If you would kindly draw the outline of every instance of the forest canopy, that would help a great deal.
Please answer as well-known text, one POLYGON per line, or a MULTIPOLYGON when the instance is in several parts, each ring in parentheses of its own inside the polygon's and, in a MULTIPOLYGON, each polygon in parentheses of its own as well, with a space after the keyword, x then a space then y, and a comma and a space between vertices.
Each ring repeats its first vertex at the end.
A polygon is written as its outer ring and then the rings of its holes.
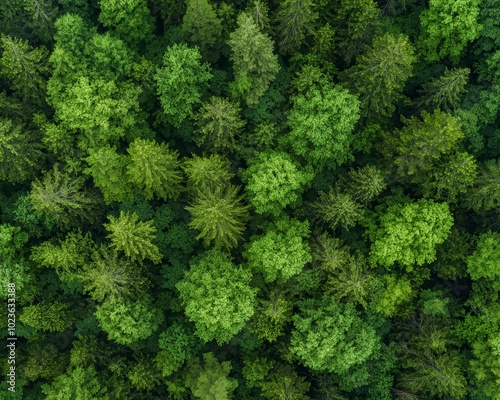
POLYGON ((275 400, 378 400, 407 399, 500 400, 500 1, 489 0, 1 0, 0 5, 0 295, 2 299, 1 335, 9 350, 1 361, 0 400, 262 399, 275 400))

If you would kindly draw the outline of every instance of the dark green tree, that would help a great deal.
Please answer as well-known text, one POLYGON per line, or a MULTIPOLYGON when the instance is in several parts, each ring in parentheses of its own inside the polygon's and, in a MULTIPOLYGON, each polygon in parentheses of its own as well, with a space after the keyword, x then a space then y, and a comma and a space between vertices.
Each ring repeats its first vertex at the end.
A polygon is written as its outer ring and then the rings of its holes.
POLYGON ((297 51, 307 35, 312 31, 314 22, 317 18, 317 14, 314 10, 314 4, 312 0, 284 0, 280 2, 276 17, 278 24, 279 45, 282 52, 288 54, 297 51))
POLYGON ((242 96, 250 107, 255 107, 268 88, 270 83, 274 80, 279 70, 277 56, 273 54, 273 43, 270 37, 260 31, 258 27, 255 23, 251 15, 245 13, 241 13, 238 18, 238 27, 230 36, 228 43, 232 51, 231 60, 233 64, 233 68, 236 81, 233 85, 233 91, 236 96, 242 96))
POLYGON ((381 36, 376 37, 370 47, 366 48, 364 53, 356 58, 356 64, 341 74, 341 78, 345 85, 351 89, 361 100, 363 116, 373 118, 387 117, 391 116, 395 109, 395 105, 402 97, 402 91, 408 78, 412 75, 412 65, 415 59, 414 54, 414 49, 407 36, 387 33, 381 36))
POLYGON ((182 28, 183 33, 190 44, 198 46, 203 58, 208 61, 217 61, 222 33, 222 24, 215 10, 210 1, 206 0, 188 0, 186 3, 186 12, 183 17, 182 28))

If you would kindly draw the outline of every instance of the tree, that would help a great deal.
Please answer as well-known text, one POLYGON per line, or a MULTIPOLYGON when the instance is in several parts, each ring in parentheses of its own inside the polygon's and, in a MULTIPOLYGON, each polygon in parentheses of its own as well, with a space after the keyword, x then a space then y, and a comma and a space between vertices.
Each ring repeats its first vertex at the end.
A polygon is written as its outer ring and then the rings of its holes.
POLYGON ((399 132, 399 136, 394 145, 397 153, 394 163, 398 168, 397 173, 401 176, 415 175, 424 173, 430 171, 434 167, 436 162, 444 155, 451 153, 457 146, 459 140, 464 137, 459 120, 453 116, 437 109, 431 114, 423 111, 421 115, 421 120, 414 117, 403 120, 405 127, 399 132), (441 132, 437 136, 436 132, 441 132))
POLYGON ((154 28, 154 21, 149 11, 147 3, 143 0, 99 0, 100 11, 99 20, 104 26, 114 28, 119 37, 131 44, 136 44, 141 41, 151 39, 154 28))
POLYGON ((455 68, 453 69, 446 69, 442 76, 423 85, 423 89, 419 91, 422 95, 422 96, 417 103, 420 107, 424 107, 430 110, 434 110, 437 108, 441 108, 444 112, 449 112, 459 106, 463 94, 466 90, 465 87, 468 81, 470 73, 470 69, 466 68, 455 68))
POLYGON ((370 44, 373 37, 377 34, 380 29, 380 24, 379 20, 380 12, 376 2, 372 0, 339 0, 337 12, 333 20, 334 33, 333 34, 334 45, 336 49, 336 53, 342 56, 346 64, 351 64, 352 60, 362 52, 365 46, 370 44))
POLYGON ((397 35, 388 33, 374 38, 370 47, 366 48, 364 54, 357 57, 356 64, 341 74, 341 78, 345 85, 351 89, 360 99, 362 106, 362 116, 373 119, 391 116, 395 109, 395 105, 402 97, 402 91, 408 78, 412 75, 412 65, 415 59, 414 55, 414 49, 407 36, 401 34, 397 35))
POLYGON ((473 280, 477 280, 483 278, 490 280, 494 280, 500 278, 500 234, 489 231, 479 236, 476 249, 472 255, 467 258, 467 269, 470 276, 473 280))
POLYGON ((351 134, 359 117, 359 101, 345 89, 329 84, 325 84, 320 88, 312 87, 304 94, 293 97, 293 106, 288 115, 287 123, 291 130, 286 137, 286 141, 292 148, 294 153, 301 156, 316 168, 320 169, 327 165, 333 166, 342 164, 351 158, 350 145, 352 141, 351 134))
POLYGON ((201 56, 199 52, 196 48, 190 48, 184 44, 177 44, 168 48, 163 58, 162 68, 159 68, 155 76, 157 83, 157 91, 164 113, 167 117, 169 122, 176 127, 179 127, 184 120, 191 115, 193 111, 193 107, 201 101, 202 93, 207 86, 207 82, 212 78, 212 74, 209 72, 210 68, 208 64, 201 64, 201 56))
POLYGON ((221 22, 216 13, 211 3, 207 0, 188 0, 186 3, 186 12, 184 15, 182 23, 182 30, 189 43, 198 46, 202 55, 205 60, 216 61, 218 57, 222 28, 221 22))
POLYGON ((46 80, 49 70, 47 63, 48 57, 48 52, 46 48, 42 46, 37 48, 33 47, 25 40, 3 35, 0 38, 1 47, 3 51, 0 61, 0 74, 9 80, 11 89, 25 99, 38 100, 38 98, 43 98, 46 84, 46 80))
POLYGON ((387 186, 385 179, 384 173, 376 167, 372 165, 368 165, 364 167, 356 169, 351 169, 348 173, 345 180, 346 191, 351 195, 354 200, 364 203, 370 202, 382 192, 387 186))
POLYGON ((92 176, 95 186, 99 188, 103 194, 106 204, 110 204, 113 201, 122 201, 131 197, 131 191, 126 178, 125 169, 127 162, 127 156, 118 154, 115 147, 106 146, 98 149, 91 149, 86 160, 89 165, 83 172, 92 176))
POLYGON ((257 213, 279 215, 286 206, 296 206, 300 204, 301 200, 301 195, 307 184, 312 178, 312 172, 305 170, 301 171, 297 165, 286 152, 266 151, 259 154, 253 159, 249 161, 249 167, 242 175, 243 180, 247 182, 246 188, 249 200, 257 213))
POLYGON ((138 113, 140 109, 138 98, 141 92, 141 88, 129 82, 117 83, 105 80, 100 77, 89 77, 81 75, 70 83, 66 83, 58 79, 53 78, 49 80, 47 92, 48 96, 47 102, 55 108, 55 121, 59 122, 62 129, 76 136, 80 148, 84 150, 102 147, 107 144, 115 143, 129 131, 134 129, 137 123, 141 119, 138 113))
POLYGON ((156 331, 163 321, 163 314, 158 308, 154 307, 151 300, 148 295, 143 295, 134 301, 128 300, 118 297, 110 297, 97 307, 95 314, 101 328, 108 334, 108 338, 119 344, 125 345, 129 345, 140 340, 147 339, 156 331))
POLYGON ((248 206, 242 203, 243 196, 238 195, 238 188, 228 184, 224 189, 207 189, 199 193, 191 205, 185 208, 191 215, 191 220, 189 226, 200 232, 196 239, 203 239, 205 246, 213 244, 216 248, 223 249, 230 249, 237 246, 238 241, 242 238, 245 227, 245 223, 249 218, 248 206))
POLYGON ((192 158, 183 159, 182 167, 187 177, 187 188, 191 195, 196 196, 196 194, 208 191, 216 191, 224 188, 227 184, 235 176, 230 171, 230 163, 228 159, 218 154, 211 154, 208 156, 200 157, 194 154, 193 153, 192 158))
POLYGON ((422 200, 404 205, 398 204, 390 206, 385 214, 380 217, 380 224, 371 234, 372 243, 370 253, 372 264, 378 264, 389 268, 396 262, 411 272, 414 265, 422 265, 434 261, 436 257, 436 245, 445 241, 453 224, 453 219, 447 203, 436 203, 432 200, 422 200))
POLYGON ((421 35, 419 42, 423 54, 428 61, 439 61, 448 56, 452 61, 456 62, 464 50, 468 42, 475 40, 478 37, 481 27, 478 23, 480 0, 462 0, 458 1, 450 0, 430 0, 428 9, 424 10, 420 15, 421 35))
POLYGON ((123 251, 126 256, 132 261, 137 261, 141 262, 147 258, 151 260, 155 263, 159 263, 162 258, 160 250, 153 243, 155 237, 156 229, 153 225, 153 221, 141 222, 137 214, 121 211, 119 217, 108 216, 110 223, 104 225, 109 234, 107 237, 111 240, 111 246, 118 251, 123 251))
POLYGON ((260 0, 254 0, 248 4, 247 12, 252 16, 254 22, 257 26, 262 32, 268 32, 270 28, 269 13, 269 9, 266 3, 260 0))
POLYGON ((241 267, 237 267, 233 264, 229 255, 218 250, 213 249, 206 252, 199 258, 190 263, 191 268, 185 272, 183 279, 176 285, 186 316, 196 325, 196 334, 205 342, 216 340, 219 345, 229 342, 233 336, 242 330, 246 323, 253 316, 256 290, 250 287, 251 273, 241 267))
POLYGON ((240 114, 241 110, 237 104, 231 102, 226 99, 213 96, 209 101, 202 106, 194 118, 197 128, 197 136, 195 140, 198 146, 211 151, 219 152, 230 151, 234 149, 235 145, 235 139, 245 125, 245 121, 241 119, 240 114))
POLYGON ((66 173, 60 172, 60 167, 56 164, 52 170, 45 173, 42 179, 33 181, 30 196, 34 210, 46 214, 58 225, 62 227, 68 227, 84 221, 93 222, 97 215, 95 210, 98 204, 98 198, 93 192, 84 189, 84 183, 85 181, 83 177, 73 177, 66 173))
POLYGON ((227 361, 220 362, 214 357, 213 353, 203 353, 203 366, 197 358, 189 367, 186 377, 186 385, 191 391, 193 396, 201 400, 228 400, 233 398, 233 393, 238 385, 237 379, 227 377, 231 370, 231 362, 227 361))
POLYGON ((10 183, 19 183, 30 179, 39 168, 42 161, 42 149, 34 132, 27 131, 23 125, 15 124, 11 119, 0 119, 0 181, 6 181, 10 183))
POLYGON ((158 143, 153 140, 137 139, 129 145, 127 150, 129 154, 129 161, 126 172, 130 182, 140 189, 145 198, 149 200, 154 196, 161 199, 176 198, 181 190, 180 182, 182 181, 182 176, 179 169, 180 165, 177 151, 169 148, 168 144, 162 143, 158 143))
POLYGON ((312 31, 313 24, 317 18, 317 13, 313 12, 314 3, 310 0, 285 0, 280 2, 276 17, 278 24, 278 31, 280 47, 283 53, 288 54, 297 51, 307 35, 312 31))
POLYGON ((26 22, 30 29, 35 33, 38 38, 47 43, 51 42, 53 35, 53 25, 58 13, 58 7, 50 0, 23 0, 25 12, 27 13, 29 20, 26 22))
POLYGON ((343 193, 333 187, 328 193, 320 192, 316 201, 312 203, 312 209, 316 217, 324 221, 334 230, 339 227, 348 230, 355 225, 362 216, 364 210, 361 204, 357 203, 348 193, 343 193))
POLYGON ((53 332, 63 332, 72 326, 76 319, 75 313, 70 303, 64 303, 57 300, 52 300, 46 299, 39 303, 24 307, 19 319, 22 323, 33 327, 38 330, 45 330, 53 332))
POLYGON ((285 217, 278 220, 267 228, 264 234, 253 238, 243 254, 248 260, 249 266, 255 271, 262 273, 266 282, 272 282, 278 279, 282 283, 286 282, 293 276, 299 274, 302 270, 305 264, 309 263, 312 259, 310 252, 309 246, 305 240, 310 236, 309 225, 307 221, 301 222, 295 219, 291 219, 285 217))
POLYGON ((290 351, 296 355, 305 366, 315 371, 325 371, 340 374, 347 373, 366 361, 380 346, 378 337, 374 328, 363 321, 351 303, 343 305, 328 296, 324 296, 320 299, 308 299, 300 303, 300 313, 293 316, 294 326, 292 333, 290 351))
POLYGON ((230 36, 228 43, 232 51, 231 59, 236 80, 234 84, 233 89, 236 93, 242 95, 249 107, 255 107, 260 99, 268 88, 270 83, 274 80, 279 70, 277 56, 273 54, 273 42, 267 35, 262 33, 254 22, 252 17, 245 13, 241 13, 238 18, 238 27, 230 36))
POLYGON ((98 376, 94 366, 86 368, 80 367, 73 368, 69 370, 63 375, 58 376, 51 384, 46 384, 42 385, 42 390, 48 400, 63 400, 71 398, 77 398, 83 400, 91 400, 97 398, 105 400, 109 398, 105 387, 102 387, 97 377, 98 376))
POLYGON ((111 297, 133 297, 142 293, 147 285, 147 279, 141 276, 141 269, 131 261, 125 260, 119 257, 117 251, 110 249, 106 246, 102 245, 92 255, 92 262, 86 263, 78 274, 78 280, 82 282, 85 292, 90 294, 93 300, 101 302, 111 297))
POLYGON ((256 333, 258 337, 267 341, 272 342, 276 341, 279 336, 283 335, 286 324, 291 321, 293 306, 292 302, 285 298, 285 291, 280 289, 275 289, 264 298, 258 298, 258 302, 252 322, 252 330, 256 333))
POLYGON ((477 212, 482 211, 486 211, 499 208, 500 206, 500 180, 500 160, 489 160, 480 167, 478 175, 474 185, 467 194, 466 201, 467 206, 477 212))

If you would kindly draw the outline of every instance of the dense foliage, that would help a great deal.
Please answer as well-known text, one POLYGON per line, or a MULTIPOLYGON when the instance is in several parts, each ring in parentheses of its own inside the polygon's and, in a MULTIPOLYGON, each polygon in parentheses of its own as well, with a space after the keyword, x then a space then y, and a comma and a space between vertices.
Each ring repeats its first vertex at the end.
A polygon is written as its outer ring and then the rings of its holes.
MULTIPOLYGON (((16 364, 1 360, 0 399, 108 400, 155 399, 383 400, 396 399, 500 400, 500 1, 487 0, 1 0, 0 5, 0 295, 5 306, 15 284, 16 364), (5 378, 15 365, 15 387, 5 378)), ((1 337, 9 344, 7 307, 2 306, 1 337)))

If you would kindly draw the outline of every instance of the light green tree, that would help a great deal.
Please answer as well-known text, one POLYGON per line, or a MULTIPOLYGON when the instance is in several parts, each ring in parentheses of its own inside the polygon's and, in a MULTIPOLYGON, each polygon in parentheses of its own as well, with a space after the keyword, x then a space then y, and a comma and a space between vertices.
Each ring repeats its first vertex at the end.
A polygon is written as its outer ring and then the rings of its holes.
POLYGON ((158 69, 155 78, 157 82, 157 92, 164 112, 170 123, 178 128, 184 120, 192 114, 194 106, 198 104, 201 100, 202 94, 207 86, 207 82, 212 78, 209 65, 201 63, 201 56, 199 52, 196 48, 190 48, 184 44, 177 44, 168 48, 163 58, 162 67, 158 69))
POLYGON ((292 332, 290 349, 300 360, 305 366, 315 371, 325 371, 340 374, 345 373, 366 361, 372 353, 378 350, 380 338, 376 334, 375 329, 364 321, 351 303, 342 304, 327 296, 320 299, 311 299, 303 301, 300 305, 300 313, 293 316, 294 326, 292 332))
POLYGON ((446 57, 456 62, 464 51, 467 44, 478 37, 481 27, 478 22, 481 0, 430 0, 428 9, 424 10, 420 15, 421 34, 419 41, 423 54, 428 61, 439 61, 446 57))
POLYGON ((104 26, 114 28, 119 37, 132 44, 136 44, 142 40, 146 40, 151 38, 154 28, 154 21, 152 16, 149 11, 147 2, 143 0, 99 0, 100 11, 99 20, 104 26))
POLYGON ((384 190, 387 186, 385 175, 380 169, 372 165, 368 165, 364 167, 356 169, 351 169, 346 176, 344 184, 347 192, 351 195, 354 200, 364 203, 370 202, 384 190))
POLYGON ((122 201, 131 197, 132 193, 128 183, 125 169, 128 161, 126 156, 117 153, 115 147, 106 146, 98 149, 90 149, 86 161, 90 166, 83 171, 92 176, 95 186, 99 188, 103 194, 106 205, 114 201, 122 201))
POLYGON ((182 181, 182 175, 180 171, 180 164, 177 151, 169 148, 168 144, 162 143, 158 143, 153 140, 137 139, 129 145, 127 150, 129 154, 129 162, 126 168, 126 173, 131 183, 135 185, 148 200, 156 197, 161 199, 176 198, 181 190, 180 182, 182 181))
POLYGON ((228 376, 232 368, 230 361, 219 362, 212 353, 203 353, 203 363, 198 359, 191 363, 187 372, 186 379, 186 384, 196 398, 203 400, 228 400, 233 398, 233 393, 238 385, 237 380, 228 376))
POLYGON ((133 213, 120 211, 120 217, 107 216, 110 222, 104 225, 109 234, 107 237, 111 240, 111 246, 118 251, 122 251, 132 261, 137 261, 141 262, 147 258, 155 263, 159 263, 162 258, 161 253, 157 246, 153 244, 155 237, 156 229, 153 225, 153 221, 143 222, 139 220, 139 216, 134 212, 133 213))
POLYGON ((255 271, 262 273, 266 282, 271 282, 277 280, 282 283, 288 281, 291 277, 300 273, 305 265, 312 260, 308 243, 306 241, 310 234, 308 221, 301 222, 295 219, 291 219, 287 217, 282 217, 267 228, 264 234, 253 238, 243 254, 248 260, 249 266, 255 271))
POLYGON ((273 54, 273 43, 270 37, 260 32, 251 15, 245 13, 241 13, 238 18, 238 27, 230 36, 228 43, 232 51, 231 59, 236 80, 233 87, 233 91, 237 95, 241 95, 245 100, 249 107, 253 107, 257 105, 259 100, 267 90, 270 84, 275 78, 279 70, 277 56, 273 54))
POLYGON ((268 214, 279 215, 286 206, 296 206, 300 204, 301 200, 301 194, 306 187, 306 185, 312 178, 312 172, 305 170, 301 170, 288 154, 284 152, 267 151, 259 154, 254 159, 250 160, 248 169, 242 173, 243 180, 247 183, 245 188, 250 202, 258 214, 268 214))
POLYGON ((228 184, 224 189, 206 189, 199 193, 196 198, 186 209, 191 215, 191 221, 188 225, 199 232, 197 239, 203 239, 205 246, 213 244, 216 248, 223 249, 230 249, 237 246, 238 242, 242 237, 245 229, 245 224, 249 218, 249 206, 242 204, 243 196, 238 195, 238 188, 228 184))
POLYGON ((371 234, 372 243, 370 254, 372 264, 378 264, 389 268, 396 262, 410 272, 415 265, 423 265, 434 261, 436 257, 436 245, 444 242, 448 236, 454 221, 447 203, 436 203, 432 200, 421 200, 407 204, 397 204, 389 207, 386 213, 381 216, 379 226, 371 234))
POLYGON ((286 141, 292 148, 294 153, 304 158, 312 165, 317 168, 321 168, 327 165, 339 165, 351 159, 350 145, 352 141, 351 135, 355 125, 359 118, 359 100, 342 87, 329 84, 323 84, 322 88, 312 87, 305 93, 293 97, 293 106, 288 115, 287 123, 291 130, 286 137, 286 141))
POLYGON ((105 400, 109 399, 106 389, 98 380, 98 375, 94 366, 86 368, 80 367, 73 368, 69 370, 63 375, 58 376, 52 383, 42 385, 42 390, 45 395, 47 400, 66 400, 72 398, 77 398, 81 400, 93 400, 97 398, 105 400))
POLYGON ((110 297, 97 307, 95 314, 100 326, 107 334, 109 339, 123 345, 129 345, 137 341, 145 339, 149 337, 156 331, 163 321, 163 313, 153 305, 151 299, 146 294, 134 301, 125 299, 118 297, 110 297))
POLYGON ((480 235, 477 244, 477 246, 473 254, 467 258, 467 269, 470 276, 474 281, 483 278, 494 280, 500 278, 500 233, 488 232, 480 235))
POLYGON ((333 229, 340 227, 347 230, 355 226, 363 214, 364 210, 363 206, 355 201, 350 194, 341 192, 337 188, 332 188, 328 193, 320 192, 317 200, 312 203, 311 207, 316 218, 325 222, 333 229))
POLYGON ((186 316, 196 325, 196 334, 205 342, 216 340, 219 345, 229 342, 234 335, 241 331, 254 312, 256 290, 250 286, 251 275, 250 271, 234 265, 229 255, 218 250, 213 249, 206 252, 199 258, 191 262, 191 268, 185 272, 183 279, 176 285, 186 316))
POLYGON ((230 163, 228 159, 218 154, 211 154, 208 156, 201 157, 194 155, 190 158, 183 159, 182 168, 187 177, 187 188, 190 194, 194 196, 198 193, 203 192, 208 190, 211 191, 223 189, 234 176, 230 171, 230 163))
POLYGON ((71 304, 62 302, 57 300, 52 300, 46 299, 39 303, 24 307, 19 318, 21 322, 38 330, 42 330, 54 332, 62 332, 71 327, 76 320, 76 314, 71 304))

